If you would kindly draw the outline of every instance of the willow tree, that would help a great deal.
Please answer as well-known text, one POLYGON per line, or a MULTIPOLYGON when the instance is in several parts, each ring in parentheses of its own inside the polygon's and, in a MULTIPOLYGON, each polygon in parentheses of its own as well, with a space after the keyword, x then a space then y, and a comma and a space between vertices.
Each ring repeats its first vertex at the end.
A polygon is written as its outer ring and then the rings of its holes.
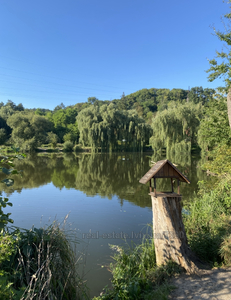
POLYGON ((148 140, 150 136, 151 130, 150 126, 146 124, 144 119, 140 118, 135 110, 125 111, 118 110, 112 102, 110 105, 103 105, 99 108, 98 106, 91 106, 81 111, 77 117, 77 121, 80 133, 80 142, 85 146, 91 146, 93 152, 98 151, 99 147, 103 151, 111 152, 114 151, 142 151, 145 144, 148 140))
POLYGON ((192 144, 196 143, 196 136, 202 115, 203 108, 201 104, 195 104, 191 102, 182 104, 178 103, 171 103, 167 109, 161 112, 158 112, 152 123, 153 135, 150 140, 150 143, 155 151, 165 147, 167 152, 171 151, 180 152, 191 152, 192 144))

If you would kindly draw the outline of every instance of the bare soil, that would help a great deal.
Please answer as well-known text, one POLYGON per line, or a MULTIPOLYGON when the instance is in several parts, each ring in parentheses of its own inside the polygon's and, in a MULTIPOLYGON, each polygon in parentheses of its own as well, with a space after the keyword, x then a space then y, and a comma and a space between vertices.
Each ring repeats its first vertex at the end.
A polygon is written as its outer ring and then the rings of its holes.
POLYGON ((170 294, 168 299, 188 299, 199 300, 203 299, 218 300, 231 300, 231 268, 223 269, 225 268, 216 268, 218 269, 206 270, 201 271, 200 275, 192 275, 182 274, 177 277, 173 278, 170 283, 176 287, 170 294))

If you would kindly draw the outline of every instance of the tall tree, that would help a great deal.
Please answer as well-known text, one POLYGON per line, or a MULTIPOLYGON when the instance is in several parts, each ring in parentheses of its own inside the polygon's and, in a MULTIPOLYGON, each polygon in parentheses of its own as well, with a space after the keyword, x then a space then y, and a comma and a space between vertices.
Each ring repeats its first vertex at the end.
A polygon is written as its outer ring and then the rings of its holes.
POLYGON ((204 116, 201 121, 197 136, 198 138, 198 143, 202 151, 212 150, 216 147, 220 145, 231 145, 231 133, 229 125, 228 117, 227 112, 227 102, 225 97, 221 95, 216 94, 213 99, 209 101, 208 105, 205 109, 204 116))
POLYGON ((149 125, 145 123, 144 119, 138 116, 136 111, 134 110, 125 111, 117 109, 115 104, 111 103, 110 105, 102 105, 101 107, 95 106, 91 106, 81 111, 77 117, 80 134, 80 142, 85 146, 91 146, 93 152, 98 150, 99 146, 103 152, 104 151, 110 152, 115 151, 142 151, 145 144, 148 140, 151 134, 151 129, 149 125))
POLYGON ((28 151, 34 150, 37 147, 43 143, 47 141, 47 133, 52 131, 53 125, 48 119, 42 116, 36 115, 30 112, 29 113, 21 111, 23 112, 17 112, 12 115, 7 119, 7 123, 12 129, 12 134, 11 138, 15 145, 20 146, 23 150, 28 151))
MULTIPOLYGON (((230 12, 224 15, 224 23, 226 23, 225 32, 222 32, 214 28, 215 35, 219 38, 219 40, 225 43, 225 47, 227 51, 223 50, 219 52, 220 51, 216 51, 216 58, 211 60, 209 60, 210 66, 210 68, 206 72, 210 73, 208 77, 209 81, 214 81, 215 79, 223 77, 224 79, 225 84, 225 88, 220 88, 220 90, 224 90, 227 94, 227 102, 228 114, 230 129, 231 127, 231 48, 230 50, 231 42, 231 28, 230 24, 231 20, 231 12, 230 12)), ((227 0, 229 1, 227 3, 231 4, 231 0, 227 0)), ((231 5, 229 5, 230 11, 231 9, 231 5)))
POLYGON ((160 148, 164 148, 168 151, 190 152, 192 144, 196 143, 196 136, 202 115, 202 104, 195 104, 191 102, 185 103, 184 104, 176 103, 172 101, 169 105, 168 109, 157 113, 152 123, 153 132, 153 136, 151 137, 150 142, 154 150, 159 150, 160 148))

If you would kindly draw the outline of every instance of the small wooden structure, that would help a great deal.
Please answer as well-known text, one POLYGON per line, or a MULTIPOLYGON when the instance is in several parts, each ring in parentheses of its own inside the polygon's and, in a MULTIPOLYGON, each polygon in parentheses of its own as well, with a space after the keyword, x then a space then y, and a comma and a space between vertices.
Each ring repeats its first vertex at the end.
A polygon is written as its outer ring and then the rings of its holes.
POLYGON ((181 204, 181 200, 182 196, 180 194, 179 181, 189 183, 191 182, 168 160, 159 161, 141 178, 139 182, 145 185, 149 180, 150 184, 150 195, 152 200, 153 222, 153 233, 157 265, 165 264, 170 259, 176 262, 184 268, 190 273, 194 273, 197 272, 197 268, 191 259, 194 257, 188 245, 187 239, 181 213, 182 209, 181 204), (170 178, 172 187, 172 192, 156 192, 156 178, 170 178), (176 179, 178 183, 178 193, 174 193, 173 186, 173 179, 176 179), (152 178, 154 181, 154 193, 152 189, 152 178))
MULTIPOLYGON (((170 161, 166 159, 167 160, 162 160, 157 162, 139 181, 140 183, 145 184, 149 181, 150 185, 150 195, 153 191, 152 186, 152 177, 154 181, 154 196, 157 196, 156 187, 156 178, 170 178, 171 180, 171 184, 172 188, 171 192, 161 192, 161 194, 166 194, 166 197, 172 196, 170 194, 174 193, 173 182, 173 178, 177 179, 178 187, 178 193, 177 193, 180 197, 180 190, 179 181, 183 182, 190 183, 186 176, 183 175, 170 161)), ((160 192, 157 193, 160 194, 160 192)))

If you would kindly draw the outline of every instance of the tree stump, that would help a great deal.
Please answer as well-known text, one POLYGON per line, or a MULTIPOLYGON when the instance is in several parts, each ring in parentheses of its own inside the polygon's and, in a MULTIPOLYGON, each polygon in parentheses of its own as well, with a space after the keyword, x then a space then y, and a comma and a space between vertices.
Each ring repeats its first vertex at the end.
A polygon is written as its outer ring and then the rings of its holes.
POLYGON ((164 193, 160 193, 159 195, 154 193, 150 193, 152 200, 153 222, 153 233, 157 265, 161 265, 166 263, 167 261, 171 260, 182 266, 188 273, 197 273, 198 269, 192 260, 193 256, 188 244, 185 230, 182 218, 181 196, 177 194, 173 193, 168 195, 164 193))

